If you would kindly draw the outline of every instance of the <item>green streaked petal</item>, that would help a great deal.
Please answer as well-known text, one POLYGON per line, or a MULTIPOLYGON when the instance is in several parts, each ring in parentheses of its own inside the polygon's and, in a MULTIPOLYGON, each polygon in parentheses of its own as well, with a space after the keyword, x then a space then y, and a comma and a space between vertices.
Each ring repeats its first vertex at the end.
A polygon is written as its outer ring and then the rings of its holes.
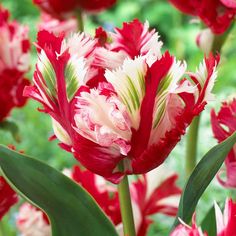
POLYGON ((73 97, 74 97, 80 86, 81 85, 82 85, 86 72, 86 71, 84 68, 84 62, 82 58, 71 58, 67 64, 65 70, 66 89, 67 93, 67 97, 69 101, 71 101, 73 97))

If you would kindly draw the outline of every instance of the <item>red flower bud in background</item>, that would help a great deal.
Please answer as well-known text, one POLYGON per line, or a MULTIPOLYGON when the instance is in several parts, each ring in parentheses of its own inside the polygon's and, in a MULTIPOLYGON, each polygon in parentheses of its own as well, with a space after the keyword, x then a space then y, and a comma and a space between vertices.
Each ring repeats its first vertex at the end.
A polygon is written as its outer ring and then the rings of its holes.
POLYGON ((236 5, 234 0, 169 0, 175 7, 184 13, 187 14, 194 16, 198 16, 205 24, 207 26, 211 29, 213 33, 217 34, 221 34, 225 32, 230 26, 235 17, 236 11, 236 5))
POLYGON ((39 209, 28 203, 23 203, 19 209, 19 213, 17 217, 17 220, 16 225, 22 236, 51 236, 51 227, 46 215, 39 209))
POLYGON ((64 36, 68 36, 72 33, 77 31, 77 25, 78 23, 76 19, 74 18, 70 18, 66 20, 59 20, 50 16, 49 14, 43 13, 41 15, 41 20, 38 27, 39 29, 39 31, 44 30, 54 33, 56 35, 62 34, 62 33, 66 35, 64 36))
MULTIPOLYGON (((227 138, 234 132, 236 131, 236 118, 235 120, 236 112, 236 101, 235 97, 232 101, 228 102, 223 102, 220 110, 217 115, 213 109, 211 112, 211 118, 212 128, 215 138, 220 142, 224 141, 227 138)), ((236 146, 235 144, 233 148, 230 152, 225 160, 226 171, 226 181, 222 180, 221 175, 221 174, 225 172, 225 171, 221 170, 218 174, 218 179, 221 184, 225 187, 234 188, 236 188, 236 146)))
POLYGON ((29 81, 24 78, 24 74, 29 70, 29 54, 30 44, 28 36, 28 31, 27 27, 21 26, 17 21, 10 22, 8 21, 9 13, 7 10, 3 9, 0 4, 0 91, 0 105, 1 103, 0 112, 0 122, 6 118, 13 107, 21 107, 26 103, 26 98, 22 96, 23 88, 27 85, 29 85, 29 81))
POLYGON ((0 220, 1 220, 3 216, 7 213, 12 206, 17 203, 18 199, 17 195, 12 189, 2 176, 0 176, 0 220))
POLYGON ((211 52, 213 44, 214 39, 214 35, 211 30, 212 29, 207 28, 202 30, 201 30, 198 35, 196 41, 197 45, 203 53, 207 55, 211 52))
POLYGON ((161 55, 161 43, 158 39, 159 35, 153 30, 149 32, 148 23, 143 24, 136 20, 130 23, 125 23, 123 29, 116 29, 115 33, 111 34, 113 41, 104 47, 100 46, 97 38, 93 39, 83 33, 74 35, 66 41, 63 37, 57 37, 44 31, 40 32, 38 36, 38 54, 39 58, 34 76, 34 86, 25 88, 25 95, 33 98, 41 103, 44 107, 44 111, 52 117, 54 134, 61 142, 61 147, 71 152, 86 168, 95 173, 101 175, 117 184, 125 174, 140 174, 148 172, 163 163, 178 142, 193 118, 201 112, 208 101, 212 99, 211 91, 216 77, 216 67, 220 58, 211 56, 206 58, 195 73, 186 72, 186 63, 177 60, 167 52, 161 55), (121 161, 124 165, 124 171, 118 168, 121 161), (93 82, 96 77, 98 82, 93 82))
POLYGON ((100 11, 108 8, 115 4, 116 0, 100 0, 102 1, 94 0, 88 0, 90 1, 84 0, 67 0, 66 3, 62 0, 33 0, 33 3, 37 5, 39 7, 45 12, 55 17, 60 19, 64 19, 75 15, 76 11, 80 10, 94 12, 100 11))

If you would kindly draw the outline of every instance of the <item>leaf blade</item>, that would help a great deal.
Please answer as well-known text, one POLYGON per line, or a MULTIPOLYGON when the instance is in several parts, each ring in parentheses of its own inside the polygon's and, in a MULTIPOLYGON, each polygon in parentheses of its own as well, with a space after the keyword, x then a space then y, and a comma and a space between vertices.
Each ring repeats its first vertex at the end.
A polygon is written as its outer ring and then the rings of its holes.
POLYGON ((181 218, 184 222, 188 223, 191 219, 192 215, 199 200, 205 190, 221 166, 225 159, 228 153, 236 142, 236 132, 231 136, 221 143, 215 146, 209 151, 205 155, 198 164, 193 171, 186 184, 181 196, 178 212, 174 223, 172 229, 179 224, 179 218, 181 218))
POLYGON ((53 236, 57 236, 100 235, 115 236, 117 234, 112 224, 89 194, 78 185, 62 174, 51 167, 37 160, 15 152, 1 145, 0 146, 0 165, 4 175, 17 192, 25 198, 28 199, 38 207, 44 210, 47 214, 49 216, 52 228, 53 236), (22 170, 24 170, 23 175, 22 170))

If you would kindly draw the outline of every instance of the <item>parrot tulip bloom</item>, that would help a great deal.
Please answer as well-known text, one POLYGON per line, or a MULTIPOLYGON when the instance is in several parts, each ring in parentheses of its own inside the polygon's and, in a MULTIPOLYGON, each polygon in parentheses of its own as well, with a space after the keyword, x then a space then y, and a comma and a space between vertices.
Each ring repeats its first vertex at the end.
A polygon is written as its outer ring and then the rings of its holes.
POLYGON ((76 32, 78 27, 77 24, 78 24, 76 19, 75 18, 71 18, 66 20, 59 20, 55 18, 53 18, 49 15, 45 13, 42 13, 41 16, 41 21, 38 27, 39 29, 39 31, 46 30, 46 31, 54 33, 56 35, 62 34, 62 33, 66 35, 64 36, 68 36, 72 33, 76 32))
POLYGON ((0 220, 1 220, 3 216, 7 213, 12 206, 18 202, 18 198, 17 195, 11 188, 2 176, 0 176, 0 220))
POLYGON ((43 212, 32 205, 28 203, 24 203, 19 209, 19 213, 17 217, 17 220, 16 224, 22 236, 51 236, 51 228, 49 223, 46 217, 43 212))
MULTIPOLYGON (((217 115, 213 109, 211 112, 211 118, 212 128, 215 138, 219 141, 217 142, 221 142, 224 140, 236 131, 236 125, 235 121, 236 111, 236 100, 235 98, 230 102, 223 102, 220 110, 218 114, 217 115)), ((226 172, 226 181, 222 180, 220 176, 224 171, 222 169, 219 173, 217 177, 219 181, 224 187, 235 188, 236 188, 236 146, 235 144, 233 148, 230 152, 225 160, 226 172)))
POLYGON ((233 202, 232 199, 227 199, 225 203, 224 213, 222 215, 222 213, 218 205, 216 203, 215 206, 216 223, 217 227, 217 236, 236 236, 236 224, 235 226, 236 218, 236 203, 233 202))
POLYGON ((29 70, 29 49, 30 45, 28 35, 28 30, 26 27, 19 25, 16 21, 10 22, 8 20, 9 16, 9 12, 3 9, 0 4, 0 90, 1 88, 0 97, 0 102, 1 106, 0 111, 0 122, 4 120, 8 116, 10 111, 15 107, 21 107, 26 103, 26 98, 22 96, 23 88, 27 85, 29 85, 29 81, 24 78, 24 74, 29 70))
POLYGON ((84 0, 68 0, 65 5, 65 2, 62 0, 33 0, 33 3, 37 5, 39 7, 45 12, 53 16, 54 17, 61 19, 65 19, 72 16, 76 14, 76 11, 82 10, 84 11, 95 12, 103 10, 109 8, 113 5, 115 4, 116 0, 100 0, 102 1, 92 0, 88 1, 84 0))
POLYGON ((175 216, 178 210, 178 206, 181 193, 181 189, 176 186, 177 174, 172 173, 169 171, 162 165, 156 169, 146 174, 140 176, 136 181, 131 184, 130 189, 131 193, 132 205, 134 213, 134 218, 137 236, 142 236, 147 235, 148 230, 149 226, 153 223, 153 220, 149 217, 155 214, 164 214, 170 216, 175 216))
POLYGON ((181 224, 178 225, 170 235, 171 236, 207 236, 209 235, 205 232, 203 233, 201 229, 201 228, 196 225, 196 218, 195 213, 192 218, 192 226, 190 226, 185 223, 181 220, 180 219, 181 224))
POLYGON ((94 39, 84 34, 77 34, 65 41, 62 36, 57 37, 44 31, 40 32, 38 38, 38 48, 39 58, 34 76, 34 86, 25 88, 25 95, 33 98, 43 104, 45 112, 52 116, 54 134, 61 142, 60 146, 69 151, 89 170, 106 178, 117 184, 125 174, 140 174, 145 173, 159 166, 166 158, 178 142, 193 118, 203 110, 205 105, 212 97, 211 91, 216 77, 216 68, 219 58, 211 56, 204 59, 196 73, 186 72, 186 63, 178 61, 167 52, 161 55, 161 44, 156 33, 148 31, 148 24, 142 25, 136 20, 119 32, 126 32, 115 37, 112 43, 106 47, 101 47, 98 38, 94 39), (132 44, 120 39, 129 33, 136 37, 136 44, 132 44), (99 78, 97 83, 89 84, 94 77, 99 78), (119 166, 122 162, 125 168, 121 171, 119 166))
POLYGON ((231 0, 169 0, 175 7, 184 13, 187 14, 194 16, 198 16, 209 28, 211 28, 212 32, 216 34, 221 34, 225 32, 230 26, 235 17, 236 11, 236 6, 235 1, 231 0))
MULTIPOLYGON (((222 214, 221 210, 217 204, 215 202, 215 214, 216 220, 217 232, 216 236, 236 236, 236 228, 235 224, 236 218, 236 203, 233 202, 232 199, 227 199, 225 203, 224 213, 222 214)), ((192 218, 192 226, 190 226, 186 224, 181 220, 180 221, 181 224, 177 226, 170 236, 193 236, 191 235, 198 236, 208 236, 207 232, 202 232, 201 228, 196 225, 196 221, 195 212, 192 218)))

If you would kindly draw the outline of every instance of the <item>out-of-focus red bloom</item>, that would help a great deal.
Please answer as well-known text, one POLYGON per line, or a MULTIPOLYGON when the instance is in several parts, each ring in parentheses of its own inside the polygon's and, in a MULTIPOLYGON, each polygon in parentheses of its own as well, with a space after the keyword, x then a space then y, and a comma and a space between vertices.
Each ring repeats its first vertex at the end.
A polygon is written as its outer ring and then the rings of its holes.
POLYGON ((1 220, 3 216, 7 213, 12 206, 17 203, 18 199, 17 195, 12 189, 2 176, 0 176, 0 220, 1 220))
MULTIPOLYGON (((228 102, 223 102, 220 110, 218 114, 217 115, 213 109, 211 112, 211 118, 212 128, 215 138, 219 141, 217 142, 221 142, 227 138, 235 131, 236 131, 236 118, 235 120, 236 112, 236 101, 235 97, 232 101, 228 102)), ((225 160, 226 172, 226 178, 225 182, 220 176, 221 173, 222 175, 223 170, 221 170, 217 176, 219 181, 224 187, 235 188, 236 188, 236 146, 235 144, 233 148, 230 152, 225 160)))
POLYGON ((201 112, 206 104, 212 97, 211 91, 216 77, 216 67, 220 58, 211 56, 204 59, 196 73, 186 73, 186 63, 178 61, 167 52, 162 55, 161 50, 162 43, 158 41, 158 34, 148 29, 148 24, 142 24, 138 20, 124 24, 123 29, 117 30, 113 36, 113 42, 105 47, 101 47, 97 39, 93 39, 85 34, 76 34, 66 41, 62 36, 57 37, 44 31, 40 32, 38 36, 38 50, 39 58, 34 76, 34 86, 25 88, 25 95, 33 98, 43 104, 45 112, 49 114, 52 118, 55 136, 61 141, 61 147, 73 153, 76 158, 89 170, 106 178, 117 184, 125 174, 140 174, 145 173, 159 166, 166 158, 178 142, 193 118, 201 112), (119 170, 118 166, 122 161, 124 165, 124 171, 119 170), (99 78, 97 83, 90 83, 94 77, 99 78))
POLYGON ((77 20, 74 18, 70 18, 66 20, 61 20, 54 18, 52 18, 49 14, 43 13, 41 15, 41 21, 38 28, 39 28, 39 31, 44 30, 54 33, 56 35, 63 34, 66 36, 68 36, 73 33, 77 31, 77 20))
POLYGON ((198 35, 196 39, 196 43, 197 45, 201 50, 204 54, 208 55, 212 50, 212 48, 214 40, 214 35, 211 30, 212 29, 207 28, 202 30, 201 30, 198 35))
MULTIPOLYGON (((221 210, 217 204, 215 202, 215 214, 216 220, 217 232, 216 236, 236 236, 236 224, 235 226, 236 218, 236 203, 233 202, 232 199, 227 199, 225 203, 225 207, 223 215, 221 211, 221 210)), ((190 226, 186 224, 180 219, 181 224, 177 226, 171 234, 170 236, 208 236, 207 232, 202 232, 201 228, 196 225, 196 221, 195 212, 192 218, 192 226, 190 226)))
POLYGON ((224 213, 222 215, 222 213, 218 205, 216 203, 215 206, 216 223, 217 227, 217 236, 236 236, 236 223, 235 225, 236 219, 236 203, 233 202, 232 199, 227 199, 225 203, 224 213))
POLYGON ((235 0, 220 0, 224 5, 230 8, 236 8, 236 4, 235 0))
POLYGON ((186 224, 182 221, 179 222, 182 223, 178 225, 170 235, 171 236, 207 236, 209 235, 205 232, 203 233, 201 229, 201 228, 196 225, 196 218, 195 213, 192 218, 192 226, 190 226, 186 224))
POLYGON ((176 216, 181 191, 176 185, 177 175, 169 172, 165 167, 161 166, 156 169, 146 174, 140 176, 131 186, 131 193, 132 203, 134 214, 134 218, 136 229, 137 236, 142 236, 146 235, 149 227, 153 221, 150 217, 155 214, 164 214, 170 216, 176 216))
POLYGON ((108 8, 115 4, 116 0, 100 0, 102 1, 94 0, 88 0, 90 1, 84 0, 67 0, 66 5, 63 0, 33 0, 33 3, 40 7, 42 10, 51 15, 57 18, 64 19, 72 16, 76 14, 76 11, 82 10, 87 11, 94 12, 103 10, 108 8))
POLYGON ((0 105, 1 103, 0 112, 0 122, 8 116, 12 108, 17 107, 21 107, 26 103, 26 98, 22 96, 23 88, 27 85, 29 85, 29 81, 24 78, 24 74, 29 70, 29 54, 30 44, 28 36, 28 30, 26 27, 19 25, 16 21, 10 22, 8 21, 9 13, 7 10, 3 9, 0 4, 0 105))
POLYGON ((80 185, 88 191, 93 197, 106 214, 112 221, 115 225, 119 224, 121 222, 121 218, 119 202, 117 188, 114 186, 105 181, 105 179, 98 175, 93 174, 93 173, 87 170, 83 170, 78 166, 74 166, 72 171, 71 174, 71 178, 80 185))
POLYGON ((51 236, 51 228, 47 218, 45 214, 39 209, 28 203, 23 203, 19 209, 19 215, 18 213, 16 224, 22 236, 51 236))
POLYGON ((232 21, 234 20, 236 12, 236 4, 234 0, 169 0, 173 5, 181 11, 186 14, 197 16, 216 34, 221 34, 225 32, 229 27, 232 21))

